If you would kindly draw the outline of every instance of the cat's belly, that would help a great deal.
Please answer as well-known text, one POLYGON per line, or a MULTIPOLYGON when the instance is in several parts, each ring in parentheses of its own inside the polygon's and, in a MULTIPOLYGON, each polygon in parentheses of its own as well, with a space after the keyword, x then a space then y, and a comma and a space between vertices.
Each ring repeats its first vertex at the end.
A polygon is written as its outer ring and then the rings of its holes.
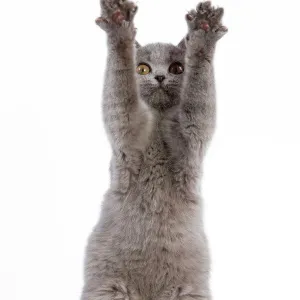
POLYGON ((114 265, 116 269, 124 271, 124 276, 130 279, 133 285, 143 290, 147 289, 152 291, 154 289, 158 291, 172 283, 182 281, 190 274, 196 274, 205 268, 203 264, 207 262, 207 253, 205 237, 201 226, 197 222, 200 218, 197 205, 180 202, 180 199, 172 198, 172 193, 160 189, 159 193, 153 193, 153 198, 149 198, 145 199, 145 195, 133 192, 120 202, 120 207, 111 227, 106 229, 109 237, 109 242, 105 242, 106 252, 109 256, 102 257, 106 263, 111 260, 110 266, 114 265))

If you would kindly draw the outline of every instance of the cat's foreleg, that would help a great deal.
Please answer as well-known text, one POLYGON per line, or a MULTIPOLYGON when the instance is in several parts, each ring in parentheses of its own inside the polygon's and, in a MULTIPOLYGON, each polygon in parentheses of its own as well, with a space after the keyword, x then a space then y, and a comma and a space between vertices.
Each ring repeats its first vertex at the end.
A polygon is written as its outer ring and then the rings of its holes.
POLYGON ((182 96, 182 104, 180 112, 180 119, 181 133, 186 140, 188 145, 196 150, 199 146, 204 145, 210 140, 214 130, 215 124, 216 109, 215 94, 215 88, 213 66, 213 59, 216 43, 228 31, 221 23, 224 11, 223 8, 214 8, 209 1, 198 4, 197 10, 193 10, 187 14, 186 18, 189 28, 189 32, 185 41, 186 53, 186 71, 182 96))
POLYGON ((135 39, 136 31, 133 21, 138 7, 132 2, 122 0, 101 0, 102 16, 95 21, 107 34, 108 54, 103 97, 103 111, 105 124, 112 144, 115 149, 119 150, 135 143, 143 127, 142 124, 144 120, 138 98, 138 93, 135 72, 136 65, 135 60, 135 39))

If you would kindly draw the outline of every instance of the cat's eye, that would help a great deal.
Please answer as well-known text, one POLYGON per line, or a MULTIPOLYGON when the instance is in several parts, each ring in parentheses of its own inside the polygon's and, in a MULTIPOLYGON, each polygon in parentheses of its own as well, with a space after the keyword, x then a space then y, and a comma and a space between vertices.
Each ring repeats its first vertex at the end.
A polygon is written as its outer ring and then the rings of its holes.
POLYGON ((151 67, 148 65, 144 63, 140 64, 139 64, 136 70, 139 75, 146 75, 150 73, 151 71, 151 67))
POLYGON ((184 66, 179 62, 174 62, 174 64, 173 62, 169 68, 169 72, 176 75, 182 74, 184 71, 184 66))

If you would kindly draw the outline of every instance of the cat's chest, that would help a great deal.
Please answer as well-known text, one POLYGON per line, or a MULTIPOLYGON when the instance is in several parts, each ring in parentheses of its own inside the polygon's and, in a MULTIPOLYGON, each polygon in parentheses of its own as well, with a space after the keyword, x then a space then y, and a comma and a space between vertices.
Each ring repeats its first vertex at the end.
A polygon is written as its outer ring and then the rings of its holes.
POLYGON ((118 153, 114 157, 111 163, 111 188, 116 191, 123 194, 127 193, 130 189, 141 188, 148 191, 155 189, 156 190, 165 185, 166 185, 166 179, 168 176, 168 157, 164 143, 160 137, 156 137, 145 147, 143 151, 133 150, 118 153))
POLYGON ((171 181, 169 169, 169 159, 167 153, 166 147, 161 139, 157 139, 147 147, 144 153, 140 171, 137 183, 137 192, 135 200, 135 203, 141 207, 144 211, 160 213, 164 211, 168 211, 168 203, 170 202, 171 194, 170 195, 171 187, 171 181))
POLYGON ((139 177, 139 183, 144 185, 145 187, 154 185, 158 188, 163 185, 168 174, 168 158, 165 146, 163 140, 158 138, 152 142, 145 150, 143 154, 143 160, 141 166, 139 177))

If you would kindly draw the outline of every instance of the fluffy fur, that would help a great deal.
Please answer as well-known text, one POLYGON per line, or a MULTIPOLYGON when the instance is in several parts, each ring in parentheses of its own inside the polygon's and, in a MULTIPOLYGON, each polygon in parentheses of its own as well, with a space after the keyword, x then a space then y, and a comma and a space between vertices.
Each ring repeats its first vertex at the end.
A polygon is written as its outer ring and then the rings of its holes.
POLYGON ((221 25, 223 9, 214 9, 209 2, 201 3, 186 16, 189 30, 186 38, 177 46, 166 44, 152 44, 141 48, 135 41, 135 32, 133 21, 137 9, 134 3, 122 0, 101 0, 102 16, 96 23, 107 32, 109 50, 103 100, 104 121, 112 147, 113 155, 111 166, 111 186, 105 196, 100 220, 89 239, 85 265, 85 284, 81 300, 107 300, 120 299, 141 300, 210 299, 209 278, 209 254, 201 217, 202 211, 200 194, 197 188, 200 179, 203 156, 214 131, 215 123, 215 92, 212 61, 216 42, 225 34, 226 28, 221 25), (177 75, 169 73, 169 67, 174 61, 184 64, 184 73, 177 75), (139 63, 147 63, 153 70, 147 75, 137 75, 136 68, 139 63), (165 76, 165 80, 158 82, 156 76, 165 76))

